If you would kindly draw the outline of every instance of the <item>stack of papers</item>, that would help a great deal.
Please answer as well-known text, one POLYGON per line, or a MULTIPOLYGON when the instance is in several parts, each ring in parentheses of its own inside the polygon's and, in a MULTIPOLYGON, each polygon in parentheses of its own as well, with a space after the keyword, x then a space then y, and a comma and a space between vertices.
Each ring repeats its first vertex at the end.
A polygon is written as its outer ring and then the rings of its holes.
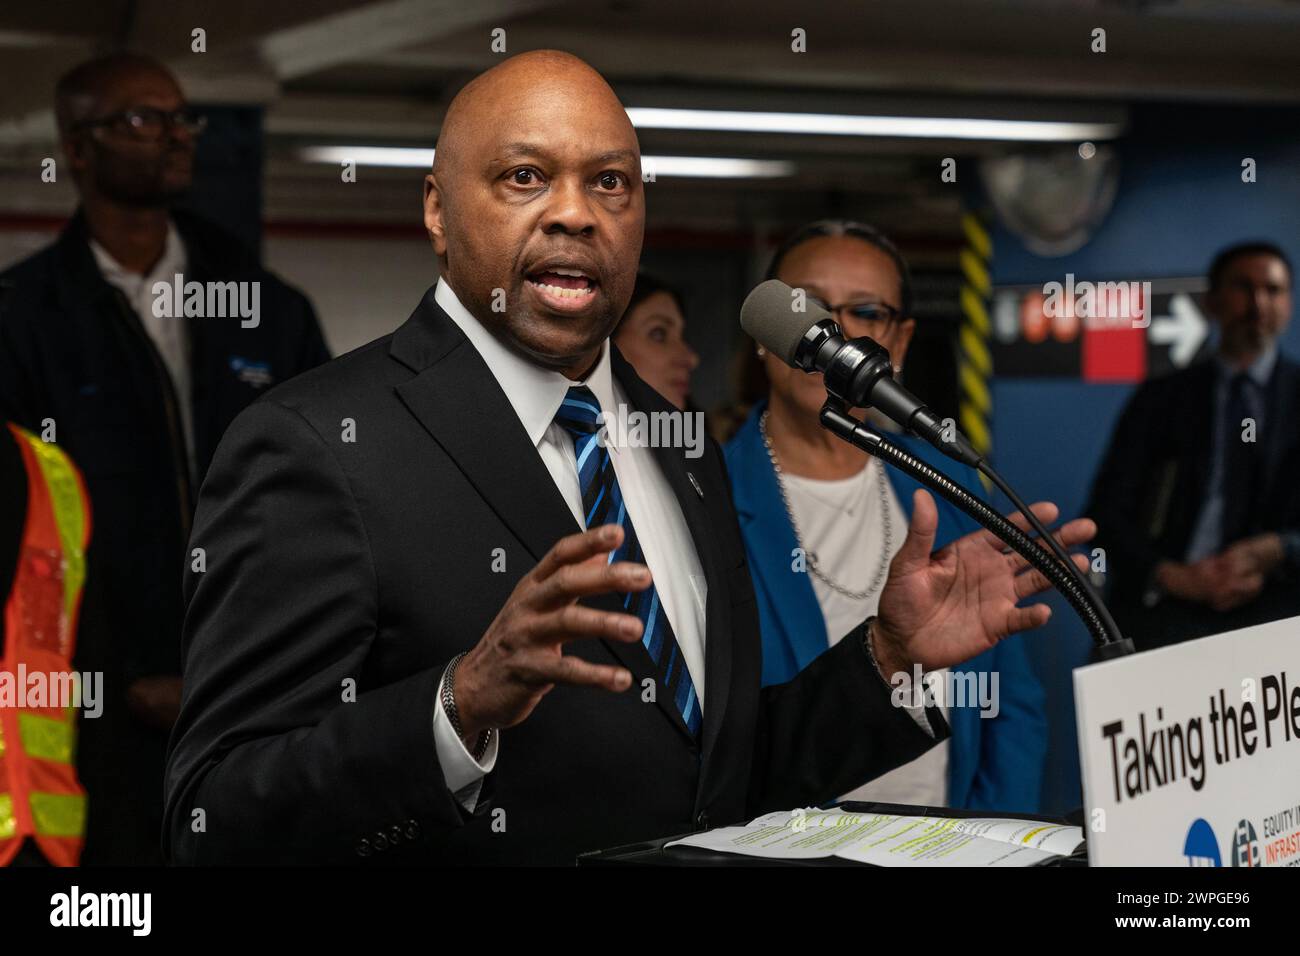
POLYGON ((765 858, 796 860, 834 857, 880 866, 1032 866, 1075 853, 1084 841, 1083 828, 1052 823, 1001 818, 972 818, 920 817, 809 808, 765 814, 746 825, 716 829, 674 841, 666 846, 689 846, 765 858))

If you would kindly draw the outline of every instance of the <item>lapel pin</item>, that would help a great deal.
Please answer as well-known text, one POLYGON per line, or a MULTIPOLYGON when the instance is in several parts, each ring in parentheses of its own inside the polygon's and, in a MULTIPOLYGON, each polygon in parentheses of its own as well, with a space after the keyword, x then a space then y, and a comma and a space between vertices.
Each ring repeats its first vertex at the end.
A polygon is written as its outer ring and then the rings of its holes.
POLYGON ((702 488, 695 476, 687 470, 686 475, 690 483, 699 497, 702 499, 704 498, 704 493, 702 488))

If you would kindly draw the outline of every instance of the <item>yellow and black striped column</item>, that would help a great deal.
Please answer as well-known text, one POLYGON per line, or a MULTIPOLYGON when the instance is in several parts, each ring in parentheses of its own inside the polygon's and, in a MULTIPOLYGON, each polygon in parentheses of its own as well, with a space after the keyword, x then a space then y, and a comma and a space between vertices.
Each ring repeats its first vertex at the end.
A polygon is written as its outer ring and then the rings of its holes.
POLYGON ((965 243, 959 255, 962 278, 959 300, 962 314, 958 332, 958 356, 959 428, 982 455, 988 455, 992 444, 991 417, 992 409, 989 381, 993 372, 989 346, 990 330, 989 310, 992 287, 991 267, 992 245, 988 230, 975 214, 966 211, 961 222, 965 243))

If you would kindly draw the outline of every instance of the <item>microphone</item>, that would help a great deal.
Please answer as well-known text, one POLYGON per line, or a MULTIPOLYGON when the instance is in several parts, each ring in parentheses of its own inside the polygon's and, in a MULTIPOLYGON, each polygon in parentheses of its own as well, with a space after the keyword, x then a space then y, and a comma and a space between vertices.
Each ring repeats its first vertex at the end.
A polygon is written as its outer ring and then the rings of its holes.
POLYGON ((950 420, 946 422, 894 379, 889 352, 868 336, 845 340, 831 313, 804 298, 805 311, 794 311, 793 289, 778 279, 763 281, 748 295, 741 309, 741 326, 750 336, 790 366, 808 372, 822 372, 828 393, 852 407, 875 407, 907 431, 912 432, 949 457, 979 469, 982 457, 950 420))

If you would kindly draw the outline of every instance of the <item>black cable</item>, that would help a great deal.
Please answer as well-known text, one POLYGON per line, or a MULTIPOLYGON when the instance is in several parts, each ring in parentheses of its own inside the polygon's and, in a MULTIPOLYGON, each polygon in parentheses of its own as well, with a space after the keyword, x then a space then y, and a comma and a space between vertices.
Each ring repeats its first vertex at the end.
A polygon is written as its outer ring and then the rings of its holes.
POLYGON ((1010 486, 985 459, 981 458, 978 464, 978 470, 989 478, 994 484, 1026 518, 1042 540, 1046 540, 1062 563, 1071 571, 1074 578, 1091 598, 1093 606, 1102 620, 1110 637, 1108 644, 1122 640, 1122 636, 1106 605, 1054 536, 1050 534, 1037 517, 1010 486))
POLYGON ((1098 648, 1122 645, 1108 632, 1106 623, 1098 612, 1095 599, 1066 569, 1056 557, 974 495, 939 471, 889 442, 828 402, 822 409, 821 420, 825 427, 912 476, 956 505, 1006 543, 1046 577, 1058 591, 1064 595, 1090 632, 1098 648))

